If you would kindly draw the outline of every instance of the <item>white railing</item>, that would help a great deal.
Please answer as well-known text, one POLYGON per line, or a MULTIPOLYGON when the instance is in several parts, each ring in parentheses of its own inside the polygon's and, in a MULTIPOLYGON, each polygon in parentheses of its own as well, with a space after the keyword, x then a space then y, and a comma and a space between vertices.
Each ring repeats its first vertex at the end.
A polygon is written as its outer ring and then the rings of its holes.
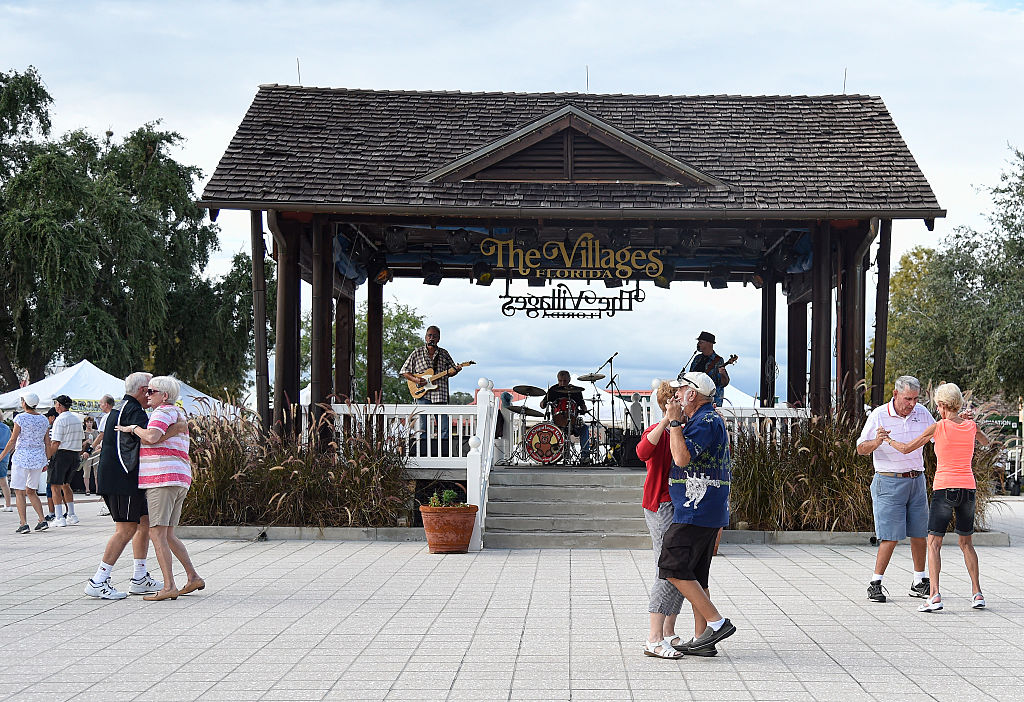
POLYGON ((783 434, 790 433, 796 426, 810 417, 810 410, 806 408, 755 408, 746 407, 740 408, 733 407, 729 408, 721 408, 720 412, 724 418, 729 431, 732 436, 740 430, 761 433, 765 435, 770 434, 777 438, 783 434))
POLYGON ((474 552, 483 549, 483 537, 486 520, 487 497, 490 473, 495 461, 495 431, 500 403, 493 393, 493 382, 482 377, 478 382, 479 387, 476 424, 478 431, 469 441, 470 451, 466 461, 467 471, 467 500, 469 504, 479 505, 469 549, 474 552))

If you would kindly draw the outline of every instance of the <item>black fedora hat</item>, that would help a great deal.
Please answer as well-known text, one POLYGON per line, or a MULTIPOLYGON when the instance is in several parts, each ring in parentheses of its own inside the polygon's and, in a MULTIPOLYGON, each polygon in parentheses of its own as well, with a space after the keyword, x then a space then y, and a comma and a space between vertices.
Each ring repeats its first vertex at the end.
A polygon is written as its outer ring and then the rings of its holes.
POLYGON ((697 338, 698 341, 705 341, 713 344, 717 343, 714 335, 706 331, 702 331, 697 338))

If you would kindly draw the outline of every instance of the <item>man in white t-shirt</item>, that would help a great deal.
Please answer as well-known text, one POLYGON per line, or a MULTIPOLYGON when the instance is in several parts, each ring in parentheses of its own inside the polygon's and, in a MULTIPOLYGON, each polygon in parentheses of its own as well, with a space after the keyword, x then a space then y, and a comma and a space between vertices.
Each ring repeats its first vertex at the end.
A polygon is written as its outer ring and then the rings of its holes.
POLYGON ((918 403, 921 390, 920 382, 912 376, 902 376, 896 379, 892 400, 870 412, 857 444, 857 452, 861 455, 872 455, 875 471, 871 486, 875 529, 879 544, 873 576, 867 588, 869 600, 885 603, 882 581, 885 570, 899 541, 909 536, 914 570, 914 579, 909 591, 909 596, 927 598, 930 593, 929 579, 925 577, 926 555, 926 540, 928 529, 928 503, 923 461, 923 447, 905 456, 884 442, 886 438, 908 443, 921 435, 934 421, 930 412, 918 403))
POLYGON ((82 417, 70 411, 73 400, 65 394, 54 398, 54 407, 58 414, 51 428, 51 444, 48 455, 51 459, 48 471, 48 479, 55 505, 55 526, 61 527, 79 524, 79 519, 75 512, 74 499, 70 484, 73 474, 80 467, 81 454, 85 437, 82 417))
MULTIPOLYGON (((111 395, 107 394, 102 397, 99 404, 103 414, 98 423, 98 433, 92 443, 93 452, 98 455, 102 447, 102 443, 107 420, 114 406, 116 401, 111 395)), ((99 516, 108 516, 110 513, 105 501, 101 500, 99 516)))

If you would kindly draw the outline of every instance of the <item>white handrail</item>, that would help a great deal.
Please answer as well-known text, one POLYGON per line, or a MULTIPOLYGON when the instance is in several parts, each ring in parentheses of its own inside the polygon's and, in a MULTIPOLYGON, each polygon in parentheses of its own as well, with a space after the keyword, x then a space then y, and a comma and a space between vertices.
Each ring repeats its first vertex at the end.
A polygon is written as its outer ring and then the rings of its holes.
POLYGON ((478 509, 469 548, 472 552, 483 549, 483 538, 486 516, 489 476, 495 460, 495 427, 500 404, 493 392, 493 382, 481 377, 477 384, 481 391, 477 393, 478 402, 477 407, 476 433, 469 441, 470 449, 467 459, 467 503, 478 505, 478 509))

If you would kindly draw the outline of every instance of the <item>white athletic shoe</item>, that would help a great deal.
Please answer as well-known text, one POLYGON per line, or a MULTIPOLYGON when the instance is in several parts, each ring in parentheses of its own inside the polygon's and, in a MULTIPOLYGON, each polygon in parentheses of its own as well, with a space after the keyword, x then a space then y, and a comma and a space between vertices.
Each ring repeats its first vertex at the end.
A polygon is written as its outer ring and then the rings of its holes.
POLYGON ((105 503, 102 503, 98 515, 101 516, 109 516, 110 512, 108 508, 105 503))
POLYGON ((77 514, 70 514, 66 519, 67 525, 71 526, 80 524, 80 520, 77 514))
POLYGON ((101 599, 114 600, 125 599, 128 594, 117 590, 111 585, 109 577, 104 583, 98 584, 94 582, 90 579, 85 586, 84 593, 88 596, 101 599))
POLYGON ((157 581, 147 572, 142 578, 132 578, 128 593, 131 594, 153 594, 159 592, 163 589, 163 582, 157 581))
POLYGON ((67 527, 67 521, 65 517, 57 517, 53 522, 55 527, 67 527))
POLYGON ((5 506, 1 508, 0 507, 0 511, 7 512, 13 512, 14 510, 13 506, 5 506))

